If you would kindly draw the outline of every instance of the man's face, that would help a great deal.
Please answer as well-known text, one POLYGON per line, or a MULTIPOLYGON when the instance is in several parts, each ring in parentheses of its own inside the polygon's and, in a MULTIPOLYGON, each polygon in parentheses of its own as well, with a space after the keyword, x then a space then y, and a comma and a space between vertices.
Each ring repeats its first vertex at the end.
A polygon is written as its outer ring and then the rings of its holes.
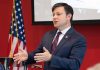
POLYGON ((66 16, 66 13, 64 9, 64 7, 59 7, 55 8, 55 10, 53 12, 53 21, 54 27, 59 28, 65 28, 67 25, 68 22, 69 24, 70 18, 67 14, 66 16))

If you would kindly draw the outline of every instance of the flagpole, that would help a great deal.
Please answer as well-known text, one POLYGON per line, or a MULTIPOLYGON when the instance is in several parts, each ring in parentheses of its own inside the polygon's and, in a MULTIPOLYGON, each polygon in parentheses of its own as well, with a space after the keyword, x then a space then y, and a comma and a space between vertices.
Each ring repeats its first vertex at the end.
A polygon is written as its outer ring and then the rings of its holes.
MULTIPOLYGON (((13 21, 15 17, 15 15, 13 19, 13 15, 14 15, 15 11, 15 0, 13 0, 13 9, 12 13, 13 11, 14 13, 13 12, 12 14, 12 23, 10 24, 13 24, 13 21)), ((11 46, 11 50, 10 51, 9 58, 13 58, 13 53, 12 44, 11 46)), ((11 45, 12 43, 12 35, 11 37, 11 45)), ((13 30, 13 25, 11 31, 12 33, 13 30)))

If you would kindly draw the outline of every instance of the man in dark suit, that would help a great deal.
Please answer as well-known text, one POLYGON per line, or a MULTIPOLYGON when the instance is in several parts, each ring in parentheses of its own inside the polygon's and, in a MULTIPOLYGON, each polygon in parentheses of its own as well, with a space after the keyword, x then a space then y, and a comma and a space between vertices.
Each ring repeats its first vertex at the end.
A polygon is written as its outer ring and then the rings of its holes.
POLYGON ((81 34, 76 31, 75 30, 71 25, 71 23, 73 16, 73 10, 71 6, 65 3, 58 3, 54 5, 52 9, 53 17, 53 23, 55 28, 57 28, 57 29, 47 32, 43 38, 38 48, 34 51, 29 54, 24 50, 20 49, 19 48, 20 53, 19 51, 18 53, 14 55, 14 61, 18 61, 18 63, 23 62, 21 61, 26 61, 26 65, 27 64, 34 62, 34 63, 39 62, 45 62, 44 66, 44 70, 79 70, 81 64, 86 50, 86 42, 84 38, 81 34), (59 36, 58 34, 59 32, 59 36))

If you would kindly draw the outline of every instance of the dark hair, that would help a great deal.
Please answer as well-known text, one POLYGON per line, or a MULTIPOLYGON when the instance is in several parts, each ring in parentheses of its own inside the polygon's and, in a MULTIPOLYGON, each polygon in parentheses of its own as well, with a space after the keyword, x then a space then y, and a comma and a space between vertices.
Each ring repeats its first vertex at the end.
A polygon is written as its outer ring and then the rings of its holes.
POLYGON ((52 12, 58 7, 64 7, 64 9, 66 13, 66 15, 69 14, 73 15, 72 16, 70 21, 72 21, 73 16, 74 12, 72 7, 66 3, 56 3, 52 8, 52 12))

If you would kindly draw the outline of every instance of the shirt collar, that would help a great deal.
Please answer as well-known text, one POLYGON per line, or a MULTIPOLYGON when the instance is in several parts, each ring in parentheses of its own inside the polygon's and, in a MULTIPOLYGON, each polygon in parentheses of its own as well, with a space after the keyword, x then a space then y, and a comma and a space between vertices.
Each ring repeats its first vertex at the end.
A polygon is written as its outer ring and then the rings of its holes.
MULTIPOLYGON (((61 31, 61 33, 64 35, 65 35, 65 34, 71 27, 72 26, 68 27, 61 31)), ((57 30, 57 33, 60 32, 60 30, 57 30)))

